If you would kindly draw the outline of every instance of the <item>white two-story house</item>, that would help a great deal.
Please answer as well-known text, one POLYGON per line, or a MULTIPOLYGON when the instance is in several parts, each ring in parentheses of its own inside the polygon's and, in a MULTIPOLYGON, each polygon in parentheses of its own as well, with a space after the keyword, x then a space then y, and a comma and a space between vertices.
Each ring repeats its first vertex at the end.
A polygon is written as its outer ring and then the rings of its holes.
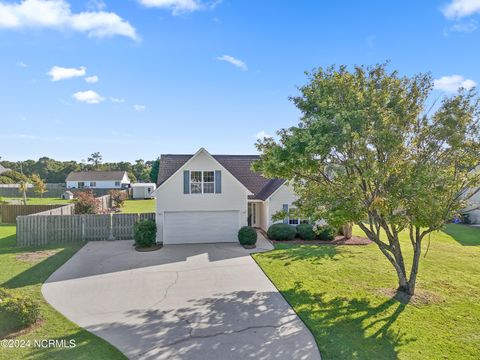
MULTIPOLYGON (((273 223, 271 216, 280 210, 288 210, 297 197, 290 186, 281 179, 267 179, 251 169, 252 162, 260 158, 255 155, 211 155, 203 148, 193 155, 161 155, 157 188, 153 195, 156 200, 157 241, 165 244, 231 242, 236 242, 239 228, 248 225, 266 230, 273 223)), ((298 224, 298 219, 288 218, 283 221, 292 224, 298 224)))
POLYGON ((82 189, 86 188, 97 189, 120 189, 128 187, 130 180, 126 171, 84 171, 80 172, 71 172, 66 179, 66 187, 69 189, 82 189))

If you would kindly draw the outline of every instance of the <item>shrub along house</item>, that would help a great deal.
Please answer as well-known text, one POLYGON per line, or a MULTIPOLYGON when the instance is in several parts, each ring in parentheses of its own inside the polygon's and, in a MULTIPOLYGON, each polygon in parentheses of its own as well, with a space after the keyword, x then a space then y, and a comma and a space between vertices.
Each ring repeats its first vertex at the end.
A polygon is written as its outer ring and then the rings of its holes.
MULTIPOLYGON (((266 179, 261 174, 251 170, 252 162, 260 158, 255 155, 212 155, 202 148, 193 155, 161 155, 157 187, 153 195, 156 201, 157 242, 168 244, 221 242, 236 242, 239 228, 248 225, 266 230, 273 223, 271 216, 280 210, 287 210, 297 198, 291 187, 281 179, 266 179)), ((299 219, 287 218, 284 223, 299 224, 299 219)))
POLYGON ((69 189, 81 189, 85 188, 98 189, 120 189, 128 187, 130 184, 130 180, 126 171, 83 171, 81 172, 71 172, 66 179, 66 187, 69 189))

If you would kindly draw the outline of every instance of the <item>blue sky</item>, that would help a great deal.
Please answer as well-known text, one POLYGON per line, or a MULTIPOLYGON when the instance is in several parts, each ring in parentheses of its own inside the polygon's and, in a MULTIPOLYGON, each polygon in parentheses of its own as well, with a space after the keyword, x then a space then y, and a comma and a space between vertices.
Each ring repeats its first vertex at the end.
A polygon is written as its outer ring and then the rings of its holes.
POLYGON ((199 0, 79 0, 36 0, 14 1, 0 0, 0 155, 5 160, 21 160, 46 156, 62 160, 80 160, 99 150, 107 161, 132 161, 139 158, 153 159, 162 153, 192 153, 202 146, 212 153, 254 153, 256 137, 259 133, 274 134, 275 130, 297 124, 299 114, 287 97, 297 94, 296 86, 305 83, 304 70, 332 64, 371 64, 391 60, 391 66, 406 75, 430 71, 436 80, 435 97, 447 94, 461 85, 471 87, 480 81, 479 28, 480 0, 410 1, 351 1, 343 2, 304 0, 227 0, 211 2, 199 0))

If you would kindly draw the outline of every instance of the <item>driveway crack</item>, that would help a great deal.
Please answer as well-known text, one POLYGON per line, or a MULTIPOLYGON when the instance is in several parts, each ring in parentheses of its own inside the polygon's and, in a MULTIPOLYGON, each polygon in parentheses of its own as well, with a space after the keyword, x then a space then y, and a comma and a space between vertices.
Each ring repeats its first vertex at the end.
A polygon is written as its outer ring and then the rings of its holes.
POLYGON ((263 329, 274 329, 279 328, 290 323, 297 321, 295 318, 285 322, 275 325, 263 325, 249 326, 241 329, 235 330, 230 330, 217 332, 212 334, 204 335, 193 335, 194 328, 192 327, 192 323, 187 319, 183 318, 176 313, 175 316, 186 323, 189 327, 189 331, 188 336, 174 341, 172 342, 153 347, 144 352, 138 354, 139 358, 140 357, 157 348, 162 348, 176 345, 183 342, 198 339, 206 339, 224 335, 229 335, 241 333, 252 330, 263 329))

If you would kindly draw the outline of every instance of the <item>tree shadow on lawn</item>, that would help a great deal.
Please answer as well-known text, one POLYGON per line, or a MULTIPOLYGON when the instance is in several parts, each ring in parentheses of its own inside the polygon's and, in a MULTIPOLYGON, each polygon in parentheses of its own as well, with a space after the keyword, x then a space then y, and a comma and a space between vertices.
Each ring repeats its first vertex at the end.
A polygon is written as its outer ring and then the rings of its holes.
POLYGON ((74 333, 64 337, 50 337, 47 339, 40 338, 36 340, 48 340, 56 342, 49 345, 46 342, 40 343, 40 346, 36 347, 24 358, 40 360, 49 360, 56 359, 60 360, 67 359, 77 359, 81 360, 100 359, 127 359, 124 355, 112 345, 105 342, 101 339, 85 330, 81 329, 74 333), (102 343, 101 351, 99 354, 99 343, 102 343), (71 340, 74 340, 75 346, 72 346, 71 340))
POLYGON ((275 251, 264 253, 260 256, 267 258, 284 262, 284 266, 288 266, 295 261, 307 261, 312 264, 319 264, 326 260, 338 261, 344 258, 352 257, 353 256, 341 250, 336 246, 299 245, 293 244, 276 244, 275 251))
POLYGON ((377 305, 372 304, 369 300, 365 299, 337 297, 329 299, 326 293, 315 293, 302 289, 301 284, 296 283, 294 288, 282 292, 285 297, 296 310, 298 314, 311 330, 317 341, 324 360, 329 359, 397 359, 400 347, 417 339, 408 337, 406 333, 392 330, 391 327, 408 305, 403 297, 400 302, 397 295, 377 305))
POLYGON ((0 238, 0 254, 10 252, 16 245, 16 235, 14 234, 8 236, 0 238))
POLYGON ((464 246, 480 246, 480 228, 466 225, 456 224, 447 224, 443 230, 444 233, 447 234, 460 244, 464 246))

